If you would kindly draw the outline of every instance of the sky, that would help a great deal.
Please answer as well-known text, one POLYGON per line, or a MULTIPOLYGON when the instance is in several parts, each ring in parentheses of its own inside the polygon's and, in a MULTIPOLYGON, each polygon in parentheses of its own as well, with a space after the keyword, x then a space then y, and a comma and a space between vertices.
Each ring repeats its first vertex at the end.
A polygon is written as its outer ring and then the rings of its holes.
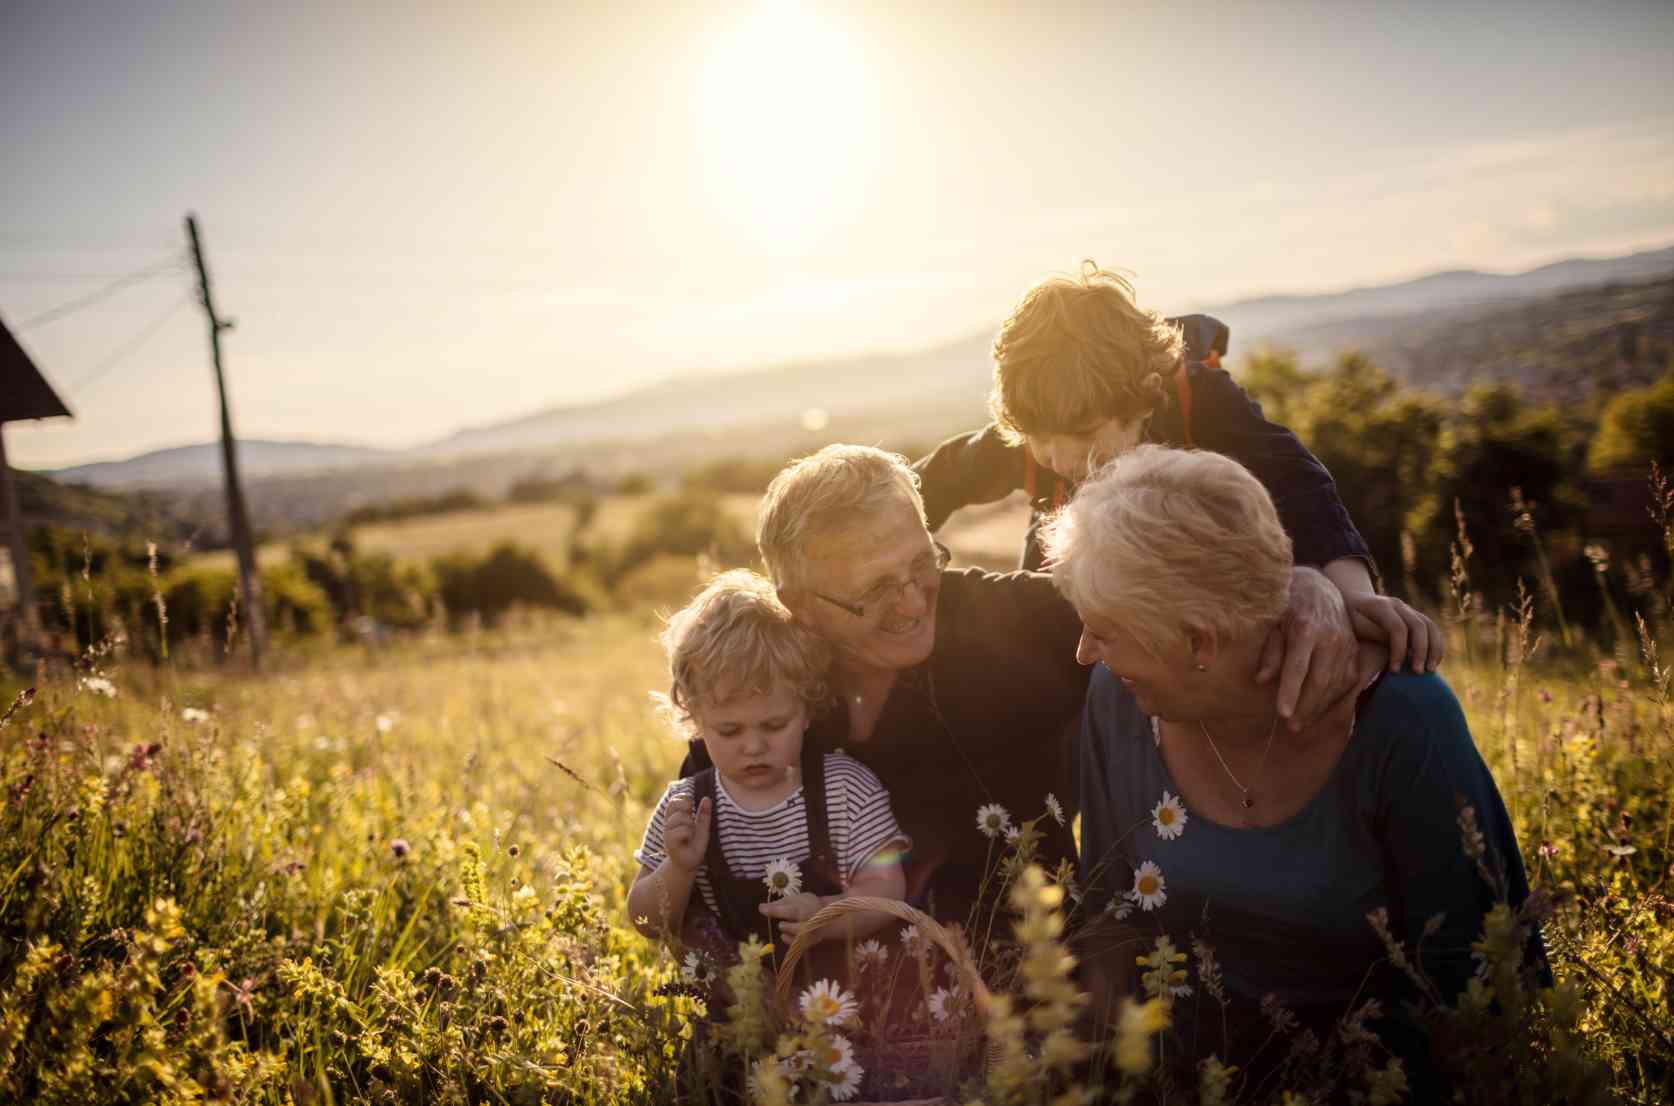
POLYGON ((12 463, 44 469, 214 438, 218 428, 205 318, 187 265, 183 216, 198 214, 219 313, 236 321, 223 343, 240 435, 404 447, 543 408, 604 398, 675 376, 931 345, 995 329, 1025 287, 1086 257, 1132 273, 1141 303, 1171 312, 1268 292, 1326 292, 1460 267, 1513 272, 1569 256, 1610 256, 1674 242, 1674 4, 1293 3, 899 4, 172 3, 0 0, 0 313, 77 417, 6 426, 12 463), (119 277, 156 270, 97 299, 119 277))

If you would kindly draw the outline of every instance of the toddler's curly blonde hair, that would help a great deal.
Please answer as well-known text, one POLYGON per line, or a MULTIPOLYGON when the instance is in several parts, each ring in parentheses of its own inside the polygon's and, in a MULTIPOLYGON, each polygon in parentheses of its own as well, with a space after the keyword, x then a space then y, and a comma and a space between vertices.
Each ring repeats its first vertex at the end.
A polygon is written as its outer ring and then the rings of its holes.
POLYGON ((824 703, 828 694, 826 679, 831 663, 830 647, 819 637, 798 624, 779 598, 772 582, 754 571, 739 569, 718 574, 684 607, 669 618, 660 639, 667 655, 670 674, 670 691, 657 697, 677 731, 683 738, 697 736, 697 714, 705 707, 726 702, 742 694, 770 693, 781 680, 790 685, 811 710, 824 703))

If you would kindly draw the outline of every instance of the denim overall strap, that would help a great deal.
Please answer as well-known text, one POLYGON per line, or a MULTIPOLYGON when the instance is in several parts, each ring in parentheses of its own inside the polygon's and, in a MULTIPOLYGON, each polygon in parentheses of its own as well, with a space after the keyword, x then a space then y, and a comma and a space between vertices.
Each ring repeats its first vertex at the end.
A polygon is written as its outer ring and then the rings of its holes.
MULTIPOLYGON (((721 843, 721 823, 717 816, 704 858, 709 882, 714 893, 722 926, 733 939, 742 940, 753 933, 765 943, 773 943, 771 921, 760 913, 758 908, 768 900, 767 888, 760 879, 737 877, 727 865, 721 843)), ((808 751, 803 758, 803 797, 807 833, 812 854, 800 864, 803 891, 823 896, 837 895, 843 892, 831 847, 824 778, 823 751, 808 751)), ((694 805, 709 797, 714 804, 718 786, 715 768, 711 767, 693 776, 694 805)))

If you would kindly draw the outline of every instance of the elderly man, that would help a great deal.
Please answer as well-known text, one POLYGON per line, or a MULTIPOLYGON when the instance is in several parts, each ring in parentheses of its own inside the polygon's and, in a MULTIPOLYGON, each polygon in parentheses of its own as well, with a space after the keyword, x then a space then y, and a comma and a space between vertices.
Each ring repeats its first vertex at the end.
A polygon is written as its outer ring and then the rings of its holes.
MULTIPOLYGON (((1048 866, 1076 857, 1065 806, 1074 802, 1066 731, 1082 710, 1089 672, 1075 661, 1081 623, 1046 575, 946 569, 946 554, 932 541, 914 473, 902 457, 869 447, 836 445, 789 464, 772 482, 759 511, 758 546, 782 600, 800 621, 830 641, 836 655, 830 683, 836 706, 814 722, 808 737, 851 755, 874 770, 889 790, 894 811, 914 845, 907 864, 909 898, 941 920, 965 922, 982 897, 985 876, 1004 842, 986 837, 978 824, 978 808, 997 803, 1014 823, 1045 814, 1041 859, 1048 866)), ((1285 622, 1286 670, 1278 693, 1300 719, 1312 718, 1359 686, 1356 642, 1340 594, 1316 570, 1298 569, 1285 622)), ((706 766, 702 750, 694 747, 681 772, 685 776, 706 766)), ((1269 680, 1279 672, 1277 660, 1263 666, 1269 680)))

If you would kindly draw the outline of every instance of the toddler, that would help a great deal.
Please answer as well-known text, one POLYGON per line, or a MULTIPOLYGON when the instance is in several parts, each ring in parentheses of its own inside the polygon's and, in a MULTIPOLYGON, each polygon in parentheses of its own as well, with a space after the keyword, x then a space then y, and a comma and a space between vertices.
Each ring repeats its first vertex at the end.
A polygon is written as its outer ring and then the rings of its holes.
MULTIPOLYGON (((784 948, 816 910, 847 895, 901 899, 906 891, 901 856, 909 844, 890 809, 889 796, 874 773, 843 753, 826 753, 803 742, 812 714, 825 701, 830 652, 823 641, 795 623, 766 577, 738 569, 720 574, 670 620, 662 637, 672 678, 665 705, 680 734, 703 744, 713 767, 670 784, 653 813, 635 857, 642 865, 627 898, 634 925, 648 936, 680 936, 693 908, 709 911, 732 946, 751 935, 784 948)), ((853 939, 877 930, 890 920, 883 914, 859 913, 821 931, 820 940, 853 939)))

